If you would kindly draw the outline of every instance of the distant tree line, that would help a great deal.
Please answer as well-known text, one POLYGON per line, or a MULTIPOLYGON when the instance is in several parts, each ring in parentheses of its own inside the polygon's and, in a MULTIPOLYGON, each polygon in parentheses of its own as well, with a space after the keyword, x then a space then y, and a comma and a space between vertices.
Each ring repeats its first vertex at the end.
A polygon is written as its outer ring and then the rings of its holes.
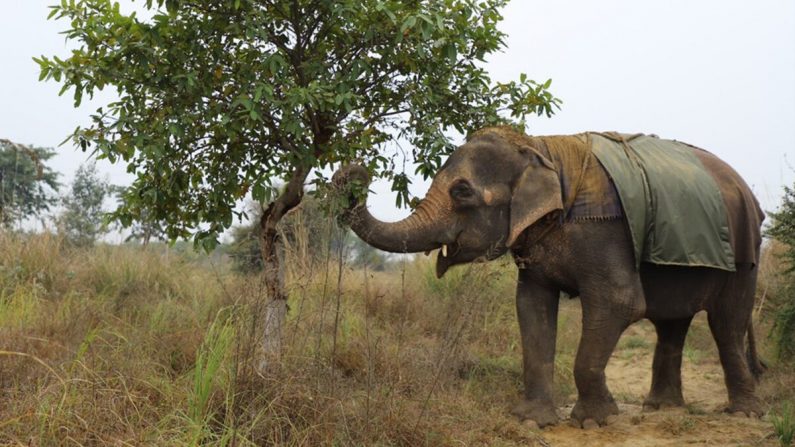
POLYGON ((109 230, 104 221, 103 202, 113 194, 115 190, 106 179, 101 178, 94 163, 83 164, 78 169, 72 182, 63 196, 59 194, 63 185, 59 181, 59 174, 46 164, 56 155, 53 149, 22 145, 5 139, 0 139, 0 222, 5 230, 12 230, 28 219, 37 219, 45 225, 49 222, 53 223, 69 244, 76 246, 87 246, 92 245, 109 230), (56 215, 51 217, 47 214, 60 205, 56 215))
POLYGON ((55 194, 60 186, 57 173, 47 166, 46 162, 54 156, 53 149, 23 146, 7 140, 0 140, 0 224, 7 229, 22 220, 38 216, 47 211, 58 201, 55 194))
MULTIPOLYGON (((115 186, 101 176, 94 162, 83 164, 78 168, 72 181, 65 189, 59 181, 59 174, 46 164, 56 155, 52 148, 31 147, 0 139, 0 223, 8 231, 27 219, 37 219, 45 223, 50 222, 72 247, 85 247, 93 245, 112 228, 106 223, 104 206, 106 200, 124 194, 124 188, 115 186), (57 211, 53 217, 46 214, 52 211, 57 211)), ((389 262, 386 254, 364 243, 349 231, 338 226, 315 198, 309 196, 299 208, 289 214, 281 226, 288 246, 303 251, 303 256, 311 261, 318 261, 325 256, 343 257, 352 266, 366 266, 375 270, 384 270, 389 262)), ((237 271, 247 273, 260 272, 263 266, 259 243, 262 206, 255 205, 249 213, 251 222, 233 227, 231 231, 232 243, 226 249, 237 271)), ((151 241, 168 241, 165 224, 144 211, 141 218, 128 228, 126 242, 138 242, 145 246, 151 241)))

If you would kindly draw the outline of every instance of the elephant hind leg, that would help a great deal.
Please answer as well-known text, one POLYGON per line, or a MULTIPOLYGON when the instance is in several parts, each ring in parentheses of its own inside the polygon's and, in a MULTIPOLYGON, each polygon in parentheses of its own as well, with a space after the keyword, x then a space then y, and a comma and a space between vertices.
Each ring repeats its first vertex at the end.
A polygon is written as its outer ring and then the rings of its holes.
POLYGON ((667 320, 652 319, 655 326, 658 338, 652 368, 652 382, 650 392, 644 403, 644 409, 657 409, 672 406, 684 406, 684 401, 682 393, 681 372, 682 352, 687 333, 693 317, 688 317, 683 319, 667 320))
POLYGON ((728 412, 762 415, 761 402, 755 395, 756 381, 747 358, 744 341, 749 328, 756 280, 756 270, 738 265, 738 272, 731 275, 720 299, 707 309, 709 325, 718 348, 729 399, 728 412))

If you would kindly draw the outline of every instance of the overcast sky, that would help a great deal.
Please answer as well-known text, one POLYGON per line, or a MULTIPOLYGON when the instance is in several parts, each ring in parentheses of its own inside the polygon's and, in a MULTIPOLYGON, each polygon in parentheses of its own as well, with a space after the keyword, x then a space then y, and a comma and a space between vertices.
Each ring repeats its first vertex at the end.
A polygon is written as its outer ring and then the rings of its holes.
MULTIPOLYGON (((656 0, 587 0, 555 1, 515 0, 505 9, 502 29, 509 34, 506 51, 490 59, 488 68, 496 80, 516 79, 521 71, 540 81, 553 78, 552 92, 564 101, 561 110, 551 118, 532 118, 529 131, 535 135, 575 133, 590 130, 654 133, 662 137, 681 140, 707 149, 730 163, 750 184, 766 211, 776 208, 784 185, 793 185, 795 158, 795 0, 656 0)), ((75 110, 70 94, 58 98, 58 85, 38 82, 38 69, 31 56, 69 54, 62 34, 65 23, 45 20, 52 0, 0 0, 0 138, 41 146, 58 146, 108 96, 75 110)), ((394 200, 386 185, 375 185, 376 195, 369 200, 375 215, 394 220, 408 212, 394 209, 394 200)), ((65 144, 53 164, 68 182, 79 164, 88 157, 65 144)), ((117 185, 128 182, 123 166, 99 165, 117 185)), ((429 184, 417 181, 411 191, 421 196, 429 184)), ((131 0, 122 0, 122 8, 130 8, 131 0)))

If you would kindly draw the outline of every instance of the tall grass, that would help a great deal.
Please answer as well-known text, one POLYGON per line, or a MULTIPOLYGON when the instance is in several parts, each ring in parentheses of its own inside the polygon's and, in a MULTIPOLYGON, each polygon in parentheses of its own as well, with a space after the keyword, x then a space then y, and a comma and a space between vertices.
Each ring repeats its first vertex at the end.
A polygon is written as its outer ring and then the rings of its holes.
MULTIPOLYGON (((211 428, 207 425, 214 415, 209 405, 212 395, 217 383, 223 380, 222 373, 222 367, 229 356, 235 335, 235 331, 230 318, 223 318, 220 313, 209 327, 206 336, 197 354, 193 376, 193 388, 188 401, 188 416, 193 426, 195 431, 189 442, 193 445, 198 445, 209 436, 211 428)), ((230 399, 235 396, 226 396, 230 399)))
MULTIPOLYGON (((432 258, 400 259, 389 272, 349 268, 344 257, 329 247, 305 260, 307 251, 299 236, 288 245, 286 279, 290 299, 281 360, 266 373, 258 373, 251 360, 259 344, 261 325, 256 308, 264 303, 264 288, 260 277, 235 274, 224 258, 184 255, 162 247, 106 246, 75 250, 50 235, 0 235, 4 250, 0 252, 0 445, 143 445, 166 446, 226 445, 528 445, 538 436, 521 426, 507 411, 521 395, 521 353, 514 305, 515 271, 508 260, 456 267, 440 280, 435 278, 432 258)), ((571 369, 580 335, 579 305, 575 299, 561 303, 555 376, 558 402, 566 403, 575 391, 571 369)))
POLYGON ((288 254, 288 283, 291 309, 284 332, 285 345, 281 362, 267 374, 257 374, 250 360, 259 340, 253 307, 263 304, 264 290, 258 277, 234 274, 223 259, 180 255, 163 247, 105 246, 74 250, 52 235, 0 235, 5 250, 0 255, 0 436, 0 443, 50 445, 307 445, 338 444, 435 445, 475 439, 481 432, 446 417, 452 407, 475 428, 483 413, 508 417, 502 410, 518 395, 520 370, 513 299, 514 274, 508 266, 497 263, 456 268, 441 283, 433 279, 433 263, 425 259, 400 261, 391 273, 351 269, 334 249, 303 260, 306 250, 299 237, 288 254))

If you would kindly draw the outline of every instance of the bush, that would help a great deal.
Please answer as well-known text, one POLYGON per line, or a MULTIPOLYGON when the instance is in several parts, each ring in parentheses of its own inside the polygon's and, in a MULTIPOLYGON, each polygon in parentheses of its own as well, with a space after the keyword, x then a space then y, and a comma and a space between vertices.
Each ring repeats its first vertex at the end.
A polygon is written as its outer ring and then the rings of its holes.
POLYGON ((774 341, 777 358, 781 360, 791 360, 795 359, 795 288, 791 285, 786 286, 779 299, 780 304, 774 315, 774 322, 771 334, 774 341))
POLYGON ((785 192, 782 204, 777 212, 771 213, 772 223, 765 234, 774 238, 786 247, 781 255, 786 264, 782 273, 785 277, 781 288, 776 299, 776 306, 773 330, 771 334, 774 340, 777 357, 781 360, 795 360, 795 284, 795 234, 795 190, 785 187, 785 192))

